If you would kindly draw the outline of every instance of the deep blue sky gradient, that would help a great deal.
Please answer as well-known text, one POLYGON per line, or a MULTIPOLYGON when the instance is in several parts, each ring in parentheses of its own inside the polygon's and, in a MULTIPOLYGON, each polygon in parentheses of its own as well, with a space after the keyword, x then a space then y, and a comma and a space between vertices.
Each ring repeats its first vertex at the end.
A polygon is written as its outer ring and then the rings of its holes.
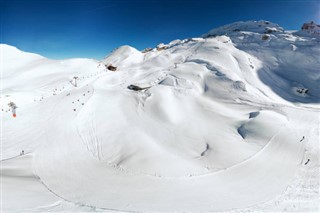
POLYGON ((1 38, 0 42, 15 46, 24 51, 37 53, 49 58, 58 59, 77 57, 83 57, 100 59, 109 54, 111 50, 119 46, 127 44, 141 50, 147 47, 153 47, 162 42, 166 43, 176 39, 181 39, 199 36, 216 27, 237 21, 254 20, 267 20, 277 23, 286 29, 291 30, 299 29, 303 23, 312 20, 319 23, 320 17, 320 0, 29 0, 0 0, 1 28, 1 38))

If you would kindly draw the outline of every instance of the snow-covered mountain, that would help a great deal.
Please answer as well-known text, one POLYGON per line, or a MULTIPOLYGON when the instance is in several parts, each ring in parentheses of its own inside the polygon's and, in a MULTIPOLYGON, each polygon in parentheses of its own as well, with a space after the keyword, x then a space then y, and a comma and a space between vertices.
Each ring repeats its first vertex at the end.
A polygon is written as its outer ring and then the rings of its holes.
POLYGON ((1 158, 3 186, 3 211, 127 211, 167 212, 249 210, 281 211, 285 209, 299 211, 319 211, 319 148, 317 144, 319 139, 320 67, 319 26, 312 22, 304 25, 301 31, 293 32, 267 21, 248 21, 235 23, 212 30, 200 37, 174 41, 141 51, 129 46, 119 47, 101 61, 86 59, 52 60, 30 53, 25 53, 13 47, 1 44, 2 77, 1 106, 2 131, 1 158), (17 117, 13 118, 8 105, 9 101, 16 104, 17 117), (22 149, 25 155, 18 155, 22 149))

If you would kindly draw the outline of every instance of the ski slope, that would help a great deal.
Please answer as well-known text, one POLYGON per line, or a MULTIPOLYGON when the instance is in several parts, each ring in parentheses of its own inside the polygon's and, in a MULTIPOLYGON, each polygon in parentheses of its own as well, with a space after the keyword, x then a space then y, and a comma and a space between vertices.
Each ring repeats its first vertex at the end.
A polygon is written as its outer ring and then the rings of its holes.
POLYGON ((99 211, 146 212, 273 211, 319 211, 319 111, 320 55, 318 26, 311 22, 303 31, 288 32, 276 24, 265 21, 236 22, 213 30, 201 37, 175 41, 141 52, 129 46, 119 47, 101 61, 86 59, 51 60, 35 54, 23 52, 11 46, 1 44, 1 63, 2 79, 1 102, 2 136, 1 149, 2 211, 7 212, 79 211, 84 212, 99 211), (13 118, 7 104, 11 101, 17 105, 17 117, 13 118), (117 67, 116 71, 107 70, 105 64, 117 67), (130 85, 136 86, 142 90, 132 90, 130 85), (26 154, 19 156, 22 149, 26 154), (75 75, 78 79, 75 87, 75 75))

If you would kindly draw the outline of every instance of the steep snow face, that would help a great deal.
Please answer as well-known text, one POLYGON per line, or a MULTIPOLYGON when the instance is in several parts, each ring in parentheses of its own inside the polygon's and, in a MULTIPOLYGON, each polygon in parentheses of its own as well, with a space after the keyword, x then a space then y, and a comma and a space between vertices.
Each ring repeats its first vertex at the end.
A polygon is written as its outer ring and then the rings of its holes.
MULTIPOLYGON (((284 31, 278 25, 263 21, 235 23, 212 31, 204 37, 173 41, 142 52, 128 46, 123 46, 115 50, 101 62, 85 59, 76 59, 56 61, 30 55, 22 67, 15 62, 21 53, 12 47, 4 46, 12 56, 3 59, 3 90, 1 95, 3 127, 2 162, 4 211, 56 211, 98 211, 102 210, 183 212, 188 211, 203 212, 247 208, 271 199, 285 191, 295 173, 301 168, 307 169, 300 178, 305 182, 310 178, 317 180, 319 176, 317 155, 308 153, 318 153, 319 102, 318 90, 319 76, 318 44, 316 38, 300 36, 284 31), (10 100, 17 104, 17 117, 13 118, 7 106, 10 100), (117 66, 117 71, 107 71, 105 65, 117 66), (27 154, 18 156, 21 149, 27 154)), ((318 203, 316 199, 309 207, 296 205, 296 210, 318 211, 318 203)), ((317 196, 319 183, 315 181, 307 192, 312 196, 317 196)), ((272 211, 284 210, 280 207, 272 211)))

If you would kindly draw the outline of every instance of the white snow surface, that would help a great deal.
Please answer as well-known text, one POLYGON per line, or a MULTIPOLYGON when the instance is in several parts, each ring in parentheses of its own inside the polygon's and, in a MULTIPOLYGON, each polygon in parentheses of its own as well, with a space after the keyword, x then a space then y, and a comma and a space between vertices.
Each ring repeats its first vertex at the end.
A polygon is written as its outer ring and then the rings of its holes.
POLYGON ((303 212, 319 212, 319 155, 320 49, 318 35, 307 35, 286 31, 276 24, 265 21, 250 21, 236 23, 212 30, 201 38, 175 40, 167 44, 162 44, 145 54, 129 46, 121 46, 101 61, 86 59, 51 60, 35 54, 25 52, 1 43, 1 212, 40 212, 49 211, 72 212, 222 212, 282 212, 286 211, 303 212), (17 117, 13 118, 7 104, 11 101, 17 105, 17 117), (117 66, 117 71, 108 71, 105 65, 117 66), (128 89, 131 84, 143 89, 136 91, 128 89), (75 75, 78 79, 75 87, 75 75), (24 149, 24 155, 19 154, 24 149))

